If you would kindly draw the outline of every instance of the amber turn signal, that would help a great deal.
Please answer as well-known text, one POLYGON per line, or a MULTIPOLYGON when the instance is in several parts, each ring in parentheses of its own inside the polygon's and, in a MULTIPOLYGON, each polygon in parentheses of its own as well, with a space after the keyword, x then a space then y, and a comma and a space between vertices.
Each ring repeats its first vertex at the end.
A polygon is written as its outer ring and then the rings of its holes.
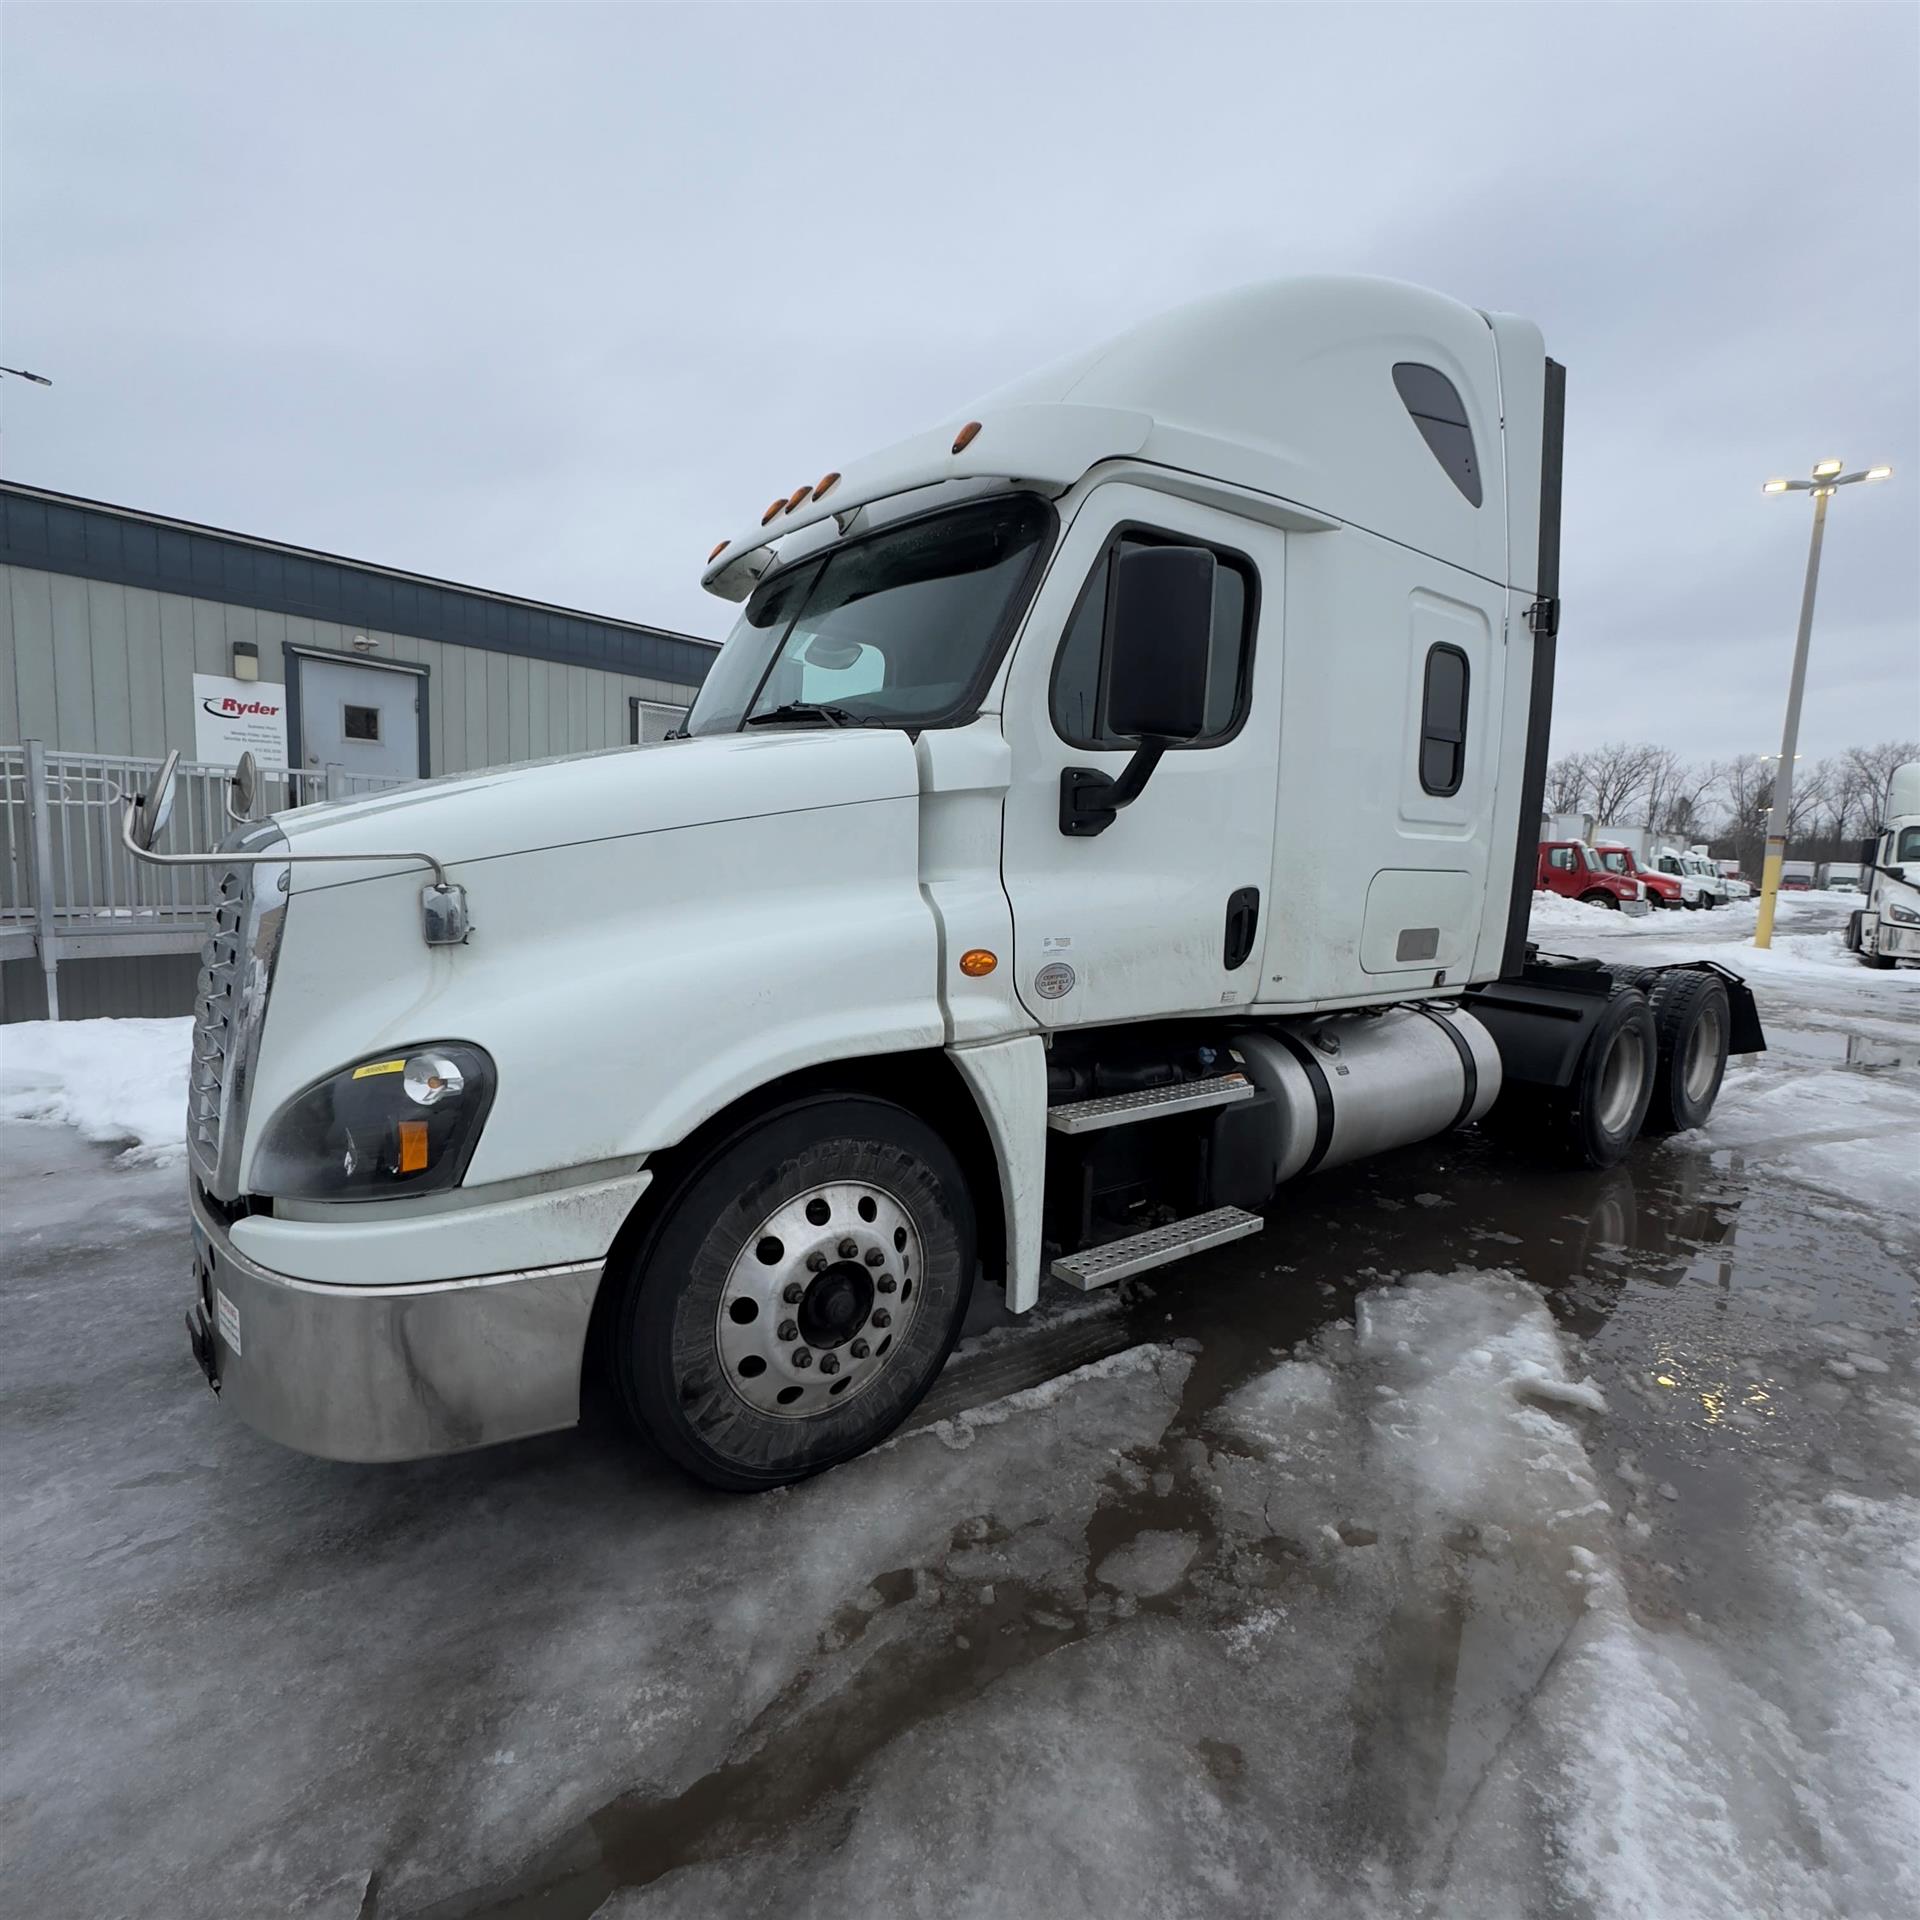
POLYGON ((428 1123, 424 1120, 403 1120, 398 1123, 398 1173, 411 1173, 424 1170, 428 1164, 428 1123))
POLYGON ((971 444, 981 430, 981 422, 973 421, 963 426, 957 435, 952 446, 952 453, 958 454, 971 444))
POLYGON ((992 973, 997 966, 997 957, 992 951, 984 949, 970 949, 960 957, 959 966, 962 973, 969 977, 981 977, 992 973))

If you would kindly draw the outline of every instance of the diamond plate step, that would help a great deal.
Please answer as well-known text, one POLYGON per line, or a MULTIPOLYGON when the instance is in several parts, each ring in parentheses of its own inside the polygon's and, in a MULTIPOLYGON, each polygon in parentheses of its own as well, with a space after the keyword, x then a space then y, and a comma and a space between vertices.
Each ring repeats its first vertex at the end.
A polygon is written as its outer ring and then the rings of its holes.
POLYGON ((1048 1109, 1047 1128, 1067 1134, 1078 1134, 1218 1106, 1253 1097, 1257 1090, 1244 1074, 1235 1072, 1200 1080, 1138 1090, 1058 1105, 1048 1109))
POLYGON ((1261 1231, 1265 1220, 1259 1215, 1228 1205, 1056 1259, 1049 1269, 1054 1277, 1082 1291, 1089 1291, 1261 1231))

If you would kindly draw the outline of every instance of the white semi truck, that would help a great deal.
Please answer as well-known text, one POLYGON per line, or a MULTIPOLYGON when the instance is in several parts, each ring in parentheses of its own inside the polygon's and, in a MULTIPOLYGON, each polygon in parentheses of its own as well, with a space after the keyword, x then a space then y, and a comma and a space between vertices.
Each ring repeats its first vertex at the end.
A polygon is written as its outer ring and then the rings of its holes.
MULTIPOLYGON (((249 823, 219 856, 221 905, 200 988, 190 1109, 194 1351, 223 1400, 263 1432, 315 1454, 365 1460, 416 1457, 570 1425, 589 1369, 605 1368, 635 1423, 684 1468, 723 1487, 771 1487, 846 1459, 894 1429, 942 1368, 978 1274, 1020 1312, 1048 1275, 1090 1289, 1255 1232, 1283 1182, 1482 1120, 1587 1167, 1707 1116, 1729 1053, 1763 1045, 1747 989, 1711 964, 1649 970, 1545 961, 1527 944, 1556 649, 1563 376, 1531 323, 1388 282, 1317 278, 1252 288, 1178 311, 1031 377, 913 438, 780 493, 708 557, 704 584, 741 610, 678 739, 503 769, 249 823)), ((166 778, 127 810, 127 844, 150 855, 166 778)))
POLYGON ((1895 769, 1889 781, 1879 832, 1862 844, 1860 861, 1866 898, 1863 906, 1849 916, 1845 942, 1868 966, 1888 970, 1903 961, 1920 962, 1920 762, 1908 762, 1895 769))

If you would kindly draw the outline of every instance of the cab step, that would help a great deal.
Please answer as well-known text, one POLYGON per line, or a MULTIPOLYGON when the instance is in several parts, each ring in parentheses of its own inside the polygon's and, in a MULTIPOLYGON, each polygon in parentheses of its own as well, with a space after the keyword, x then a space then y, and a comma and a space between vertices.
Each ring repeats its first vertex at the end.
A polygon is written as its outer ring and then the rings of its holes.
POLYGON ((1254 1097, 1257 1090, 1244 1073, 1234 1072, 1203 1079, 1159 1086, 1056 1105, 1048 1109, 1047 1125, 1050 1130, 1068 1134, 1080 1134, 1215 1107, 1254 1097))
POLYGON ((1054 1277, 1082 1291, 1090 1291, 1261 1231, 1265 1223, 1261 1215, 1227 1205, 1053 1260, 1050 1270, 1054 1277))

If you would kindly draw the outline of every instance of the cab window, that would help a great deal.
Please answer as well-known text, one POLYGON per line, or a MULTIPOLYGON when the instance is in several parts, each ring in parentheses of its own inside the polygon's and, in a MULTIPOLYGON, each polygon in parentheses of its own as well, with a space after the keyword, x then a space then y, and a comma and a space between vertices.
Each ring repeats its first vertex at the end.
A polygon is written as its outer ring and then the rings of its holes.
POLYGON ((1243 556, 1199 542, 1138 527, 1125 527, 1117 533, 1090 572, 1069 619, 1056 660, 1051 695, 1052 718, 1057 733, 1071 744, 1090 749, 1123 749, 1135 744, 1131 737, 1115 733, 1106 722, 1103 638, 1109 576, 1118 555, 1144 546, 1208 545, 1216 562, 1205 722, 1202 732, 1184 745, 1199 748, 1217 745, 1238 730, 1249 702, 1258 583, 1251 563, 1243 556))
POLYGON ((1573 871, 1572 848, 1563 846, 1557 846, 1549 850, 1548 863, 1551 868, 1563 871, 1573 871))

